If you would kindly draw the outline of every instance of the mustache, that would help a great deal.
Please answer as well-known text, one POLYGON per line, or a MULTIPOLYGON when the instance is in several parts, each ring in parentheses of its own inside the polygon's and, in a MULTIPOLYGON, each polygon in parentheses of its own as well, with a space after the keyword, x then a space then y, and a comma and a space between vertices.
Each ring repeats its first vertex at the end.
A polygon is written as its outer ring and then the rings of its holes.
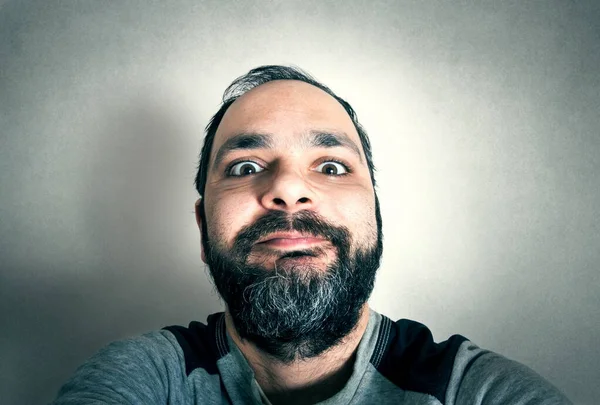
POLYGON ((291 214, 278 210, 272 210, 254 222, 241 229, 234 241, 233 248, 234 252, 242 257, 247 257, 255 243, 259 240, 275 232, 294 231, 309 234, 313 236, 323 238, 331 242, 338 249, 348 244, 350 240, 350 233, 347 227, 333 225, 322 216, 313 211, 304 210, 291 214))

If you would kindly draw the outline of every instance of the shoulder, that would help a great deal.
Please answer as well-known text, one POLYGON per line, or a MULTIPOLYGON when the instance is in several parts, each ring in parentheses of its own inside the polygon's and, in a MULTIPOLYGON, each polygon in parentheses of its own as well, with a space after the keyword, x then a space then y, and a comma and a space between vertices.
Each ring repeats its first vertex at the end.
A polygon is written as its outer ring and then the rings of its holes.
POLYGON ((172 334, 166 331, 155 331, 136 337, 113 342, 100 350, 77 369, 73 376, 63 385, 58 394, 55 404, 74 404, 93 399, 102 403, 159 403, 167 401, 165 392, 157 387, 168 385, 175 385, 182 380, 182 352, 178 349, 176 340, 172 334))
POLYGON ((553 386, 530 368, 488 350, 481 349, 462 335, 454 335, 444 341, 436 342, 430 330, 421 323, 404 319, 394 322, 382 315, 380 331, 371 362, 380 374, 403 390, 431 395, 443 404, 530 404, 571 404, 568 400, 553 386))
POLYGON ((187 378, 194 369, 201 367, 209 373, 217 373, 216 364, 218 353, 214 330, 218 320, 222 318, 220 314, 210 315, 208 325, 197 322, 190 323, 188 327, 172 326, 135 337, 116 341, 101 349, 81 366, 60 390, 55 404, 71 404, 80 403, 93 399, 105 404, 137 403, 181 403, 187 392, 187 378))
POLYGON ((459 349, 456 355, 456 359, 447 394, 447 404, 461 404, 467 402, 477 404, 537 404, 554 405, 571 403, 559 390, 537 373, 525 365, 488 350, 482 349, 471 342, 465 342, 459 349))
POLYGON ((86 362, 81 368, 92 367, 99 369, 109 369, 113 371, 133 369, 141 369, 156 370, 158 366, 165 367, 179 362, 181 358, 181 352, 178 348, 177 342, 173 335, 164 330, 150 332, 136 337, 119 340, 111 343, 101 349, 86 362))
POLYGON ((454 335, 447 340, 439 343, 434 341, 431 331, 424 325, 415 321, 403 319, 394 322, 382 315, 379 335, 371 362, 378 372, 397 386, 407 391, 413 391, 428 394, 443 402, 453 369, 455 357, 461 344, 467 340, 464 336, 454 335))

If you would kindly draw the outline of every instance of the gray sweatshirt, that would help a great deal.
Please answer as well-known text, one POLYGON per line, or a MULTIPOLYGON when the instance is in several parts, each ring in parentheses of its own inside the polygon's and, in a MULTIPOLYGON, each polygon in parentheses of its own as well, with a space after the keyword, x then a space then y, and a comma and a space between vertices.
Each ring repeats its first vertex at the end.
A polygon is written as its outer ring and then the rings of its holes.
MULTIPOLYGON (((492 352, 481 349, 460 335, 454 335, 444 342, 435 343, 429 330, 422 324, 408 320, 393 321, 371 310, 368 326, 359 345, 352 375, 343 389, 320 405, 346 404, 445 404, 449 405, 460 404, 571 404, 558 390, 529 368, 492 352)), ((170 404, 174 405, 209 404, 269 404, 255 379, 252 369, 225 329, 223 312, 209 316, 207 324, 192 322, 189 327, 173 326, 134 338, 113 343, 103 349, 81 366, 70 380, 62 387, 54 404, 170 404)))

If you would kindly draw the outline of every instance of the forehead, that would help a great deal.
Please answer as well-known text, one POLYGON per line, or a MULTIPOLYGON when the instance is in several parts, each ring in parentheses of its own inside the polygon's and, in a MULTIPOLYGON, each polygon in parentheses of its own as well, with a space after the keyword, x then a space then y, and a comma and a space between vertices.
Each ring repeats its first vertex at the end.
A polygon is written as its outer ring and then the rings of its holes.
POLYGON ((334 98, 322 90, 305 82, 290 80, 279 80, 270 82, 257 87, 244 94, 229 107, 218 127, 213 146, 213 155, 226 140, 241 133, 262 133, 272 135, 276 145, 282 146, 291 144, 302 139, 308 133, 315 130, 324 131, 345 132, 356 144, 360 145, 358 134, 351 119, 341 104, 334 98))

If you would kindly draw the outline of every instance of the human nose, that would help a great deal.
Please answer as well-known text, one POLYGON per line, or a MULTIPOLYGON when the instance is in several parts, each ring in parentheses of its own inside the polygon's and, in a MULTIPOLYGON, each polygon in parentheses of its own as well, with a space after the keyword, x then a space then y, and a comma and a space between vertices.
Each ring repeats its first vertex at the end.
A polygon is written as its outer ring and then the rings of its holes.
POLYGON ((316 204, 316 196, 307 183, 305 178, 301 174, 290 171, 284 171, 275 174, 271 180, 266 191, 261 198, 261 203, 265 208, 273 210, 284 210, 290 212, 294 212, 306 209, 313 209, 316 204))

